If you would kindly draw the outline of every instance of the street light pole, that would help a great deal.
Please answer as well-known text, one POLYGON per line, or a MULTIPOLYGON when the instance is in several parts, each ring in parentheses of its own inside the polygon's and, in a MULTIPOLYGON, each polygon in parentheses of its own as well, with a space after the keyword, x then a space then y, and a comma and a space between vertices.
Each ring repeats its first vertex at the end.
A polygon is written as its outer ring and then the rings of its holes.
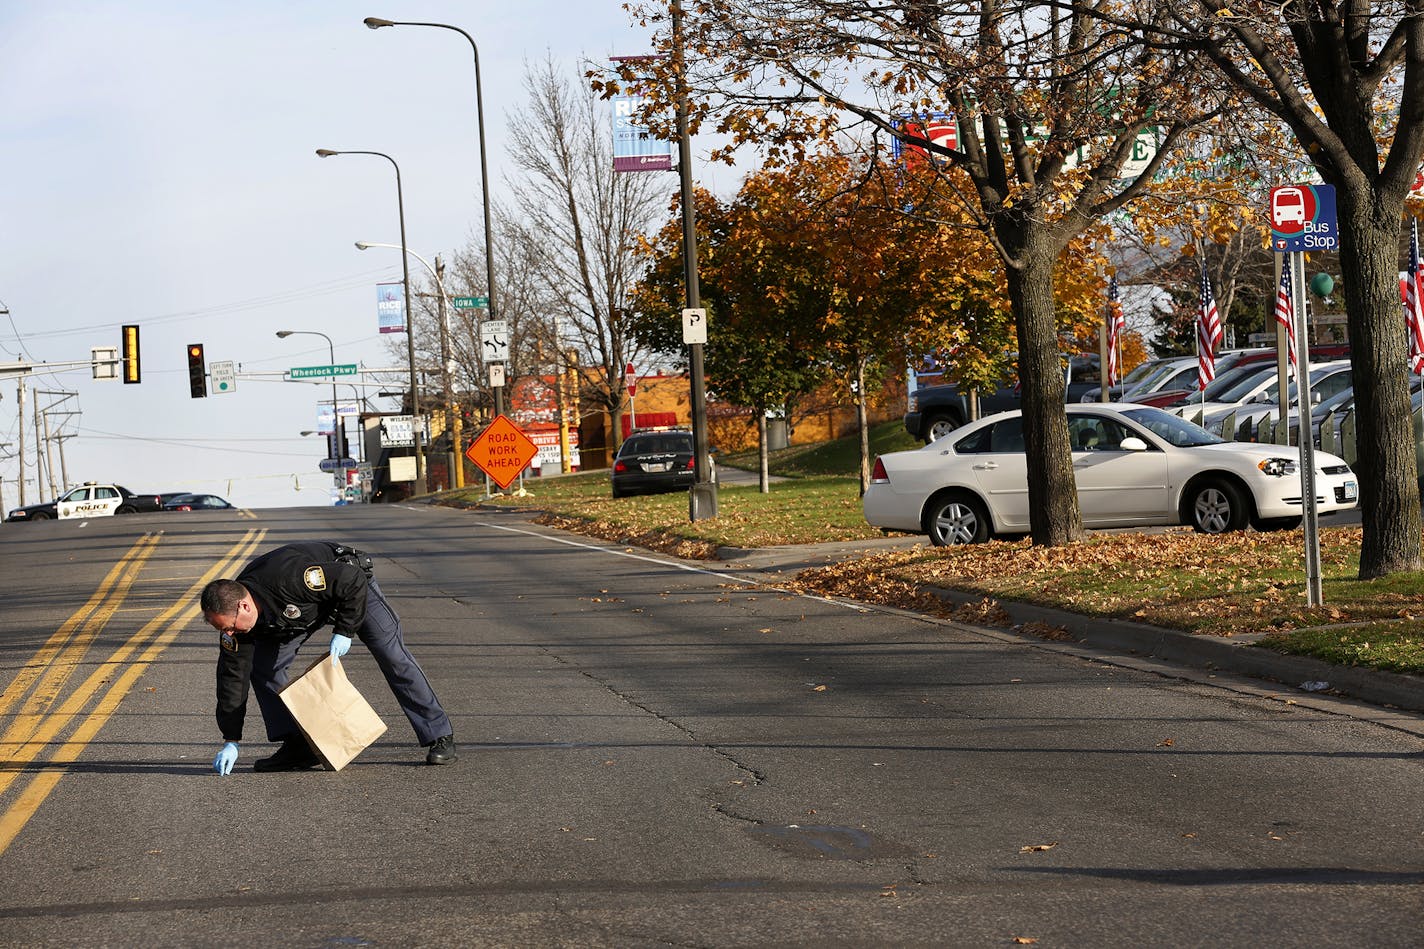
POLYGON ((440 313, 442 380, 443 396, 447 420, 452 434, 453 464, 452 477, 456 488, 464 487, 463 466, 463 433, 462 419, 454 409, 453 386, 450 372, 448 312, 450 308, 442 277, 443 266, 437 254, 434 267, 424 258, 413 250, 389 243, 358 241, 354 244, 359 251, 374 247, 382 247, 402 250, 414 257, 424 266, 436 283, 440 313))
MULTIPOLYGON (((461 34, 470 44, 474 60, 477 110, 478 136, 481 170, 483 221, 485 250, 487 311, 489 320, 496 319, 496 299, 492 244, 492 235, 488 178, 488 162, 486 149, 479 50, 476 42, 465 30, 449 24, 429 22, 393 21, 375 17, 367 17, 363 21, 368 28, 375 30, 385 27, 402 26, 421 26, 449 30, 461 34)), ((496 415, 503 414, 503 387, 493 387, 496 415)))
MULTIPOLYGON (((412 434, 416 467, 416 484, 428 492, 422 441, 418 380, 416 368, 413 338, 414 332, 407 257, 402 253, 403 291, 406 327, 408 364, 413 417, 412 434)), ((337 155, 370 155, 384 158, 391 163, 395 170, 401 247, 407 247, 403 206, 403 196, 399 166, 391 156, 377 151, 357 150, 333 150, 321 148, 316 150, 318 157, 326 158, 337 155)))
MULTIPOLYGON (((682 9, 680 0, 672 0, 671 10, 674 51, 674 76, 676 84, 676 124, 678 146, 686 308, 700 309, 700 297, 688 113, 688 96, 685 79, 685 52, 682 32, 682 9)), ((717 487, 710 470, 710 453, 707 426, 703 343, 690 343, 691 400, 694 447, 694 480, 689 493, 689 517, 691 521, 715 518, 718 512, 717 487)))
POLYGON ((275 332, 278 338, 286 338, 292 335, 317 335, 323 337, 328 343, 330 359, 330 364, 333 368, 332 383, 332 404, 333 418, 332 441, 329 449, 330 455, 333 459, 346 457, 347 453, 345 442, 344 429, 340 420, 337 398, 337 385, 334 370, 335 365, 334 345, 331 339, 327 334, 316 331, 303 331, 283 330, 275 332))

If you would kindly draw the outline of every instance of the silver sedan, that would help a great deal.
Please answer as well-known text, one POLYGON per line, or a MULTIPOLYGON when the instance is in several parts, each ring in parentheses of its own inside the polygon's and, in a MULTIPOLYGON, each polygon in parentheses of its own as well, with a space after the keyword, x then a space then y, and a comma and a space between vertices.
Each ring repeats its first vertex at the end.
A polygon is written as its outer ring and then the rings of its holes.
MULTIPOLYGON (((1227 442, 1174 415, 1153 407, 1126 403, 1067 405, 1066 409, 1075 478, 1084 527, 1097 528, 1187 524, 1202 533, 1222 533, 1252 526, 1260 530, 1295 528, 1304 514, 1297 451, 1272 445, 1227 442)), ((1027 533, 1030 517, 1021 412, 1013 411, 986 417, 920 449, 886 454, 876 459, 870 486, 861 501, 868 524, 885 529, 927 534, 935 545, 981 542, 996 534, 1027 533)), ((1329 453, 1315 452, 1317 509, 1322 515, 1355 507, 1358 496, 1356 477, 1345 461, 1329 453)))

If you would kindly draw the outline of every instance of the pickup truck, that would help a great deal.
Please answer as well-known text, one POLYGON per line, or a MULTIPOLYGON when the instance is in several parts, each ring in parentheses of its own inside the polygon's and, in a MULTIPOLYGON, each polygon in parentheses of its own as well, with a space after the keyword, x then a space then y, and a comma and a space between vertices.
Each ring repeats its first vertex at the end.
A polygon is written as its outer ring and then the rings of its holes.
MULTIPOLYGON (((968 396, 955 383, 920 387, 909 395, 909 410, 904 417, 905 428, 912 436, 928 444, 942 437, 970 420, 968 396)), ((1073 357, 1065 371, 1066 388, 1065 403, 1079 402, 1086 393, 1101 391, 1098 356, 1085 354, 1073 357)), ((981 390, 978 394, 979 417, 1021 408, 1021 396, 1017 385, 1005 382, 992 391, 981 390)))
POLYGON ((136 494, 121 485, 87 482, 68 491, 52 501, 12 509, 5 520, 9 522, 33 521, 162 511, 161 496, 136 494))

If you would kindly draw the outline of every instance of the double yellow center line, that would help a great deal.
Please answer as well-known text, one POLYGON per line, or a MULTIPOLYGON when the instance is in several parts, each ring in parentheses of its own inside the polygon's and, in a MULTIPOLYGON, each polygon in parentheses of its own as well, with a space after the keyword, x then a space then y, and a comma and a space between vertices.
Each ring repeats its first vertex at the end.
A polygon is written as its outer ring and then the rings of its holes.
POLYGON ((66 772, 117 709, 120 701, 162 652, 199 613, 198 597, 203 587, 252 555, 268 532, 254 529, 171 603, 127 639, 72 691, 64 692, 97 637, 130 596, 141 571, 162 538, 157 532, 144 535, 119 560, 85 603, 57 629, 0 695, 0 717, 19 707, 0 740, 0 851, 4 852, 66 772))

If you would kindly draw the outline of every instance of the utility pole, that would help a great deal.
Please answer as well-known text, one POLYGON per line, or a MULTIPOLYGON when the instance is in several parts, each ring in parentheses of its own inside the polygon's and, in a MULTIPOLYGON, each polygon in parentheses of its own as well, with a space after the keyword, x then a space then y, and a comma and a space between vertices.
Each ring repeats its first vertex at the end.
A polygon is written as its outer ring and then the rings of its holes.
POLYGON ((446 423, 450 433, 451 449, 448 456, 447 469, 451 487, 464 488, 463 424, 462 418, 455 405, 451 370, 449 317, 444 286, 445 265, 438 253, 434 259, 434 267, 437 283, 440 323, 441 377, 446 423))
MULTIPOLYGON (((671 6, 678 147, 686 309, 700 309, 700 297, 688 113, 688 95, 684 75, 685 50, 682 33, 682 6, 680 0, 673 0, 671 6)), ((710 470, 710 455, 707 427, 703 343, 690 343, 691 398, 695 477, 689 493, 689 521, 715 518, 718 512, 717 489, 710 470)))
POLYGON ((43 429, 45 470, 48 478, 50 497, 52 499, 59 497, 54 480, 54 467, 52 455, 52 445, 48 422, 48 413, 41 413, 37 389, 34 407, 36 438, 40 437, 39 432, 43 429), (43 427, 40 423, 43 418, 43 427))
MULTIPOLYGON (((65 433, 63 421, 52 433, 50 427, 50 419, 51 415, 74 416, 81 413, 73 409, 61 410, 59 407, 73 399, 77 401, 77 393, 61 390, 35 390, 37 410, 39 406, 38 397, 42 395, 52 397, 52 401, 43 409, 47 443, 58 443, 60 463, 61 487, 66 492, 71 485, 68 480, 64 441, 75 436, 65 433)), ((53 484, 53 464, 50 462, 51 482, 53 484)))
POLYGON ((18 482, 19 500, 19 506, 26 506, 24 467, 25 459, 24 440, 25 397, 26 387, 22 377, 18 382, 18 418, 17 453, 19 472, 18 482))

